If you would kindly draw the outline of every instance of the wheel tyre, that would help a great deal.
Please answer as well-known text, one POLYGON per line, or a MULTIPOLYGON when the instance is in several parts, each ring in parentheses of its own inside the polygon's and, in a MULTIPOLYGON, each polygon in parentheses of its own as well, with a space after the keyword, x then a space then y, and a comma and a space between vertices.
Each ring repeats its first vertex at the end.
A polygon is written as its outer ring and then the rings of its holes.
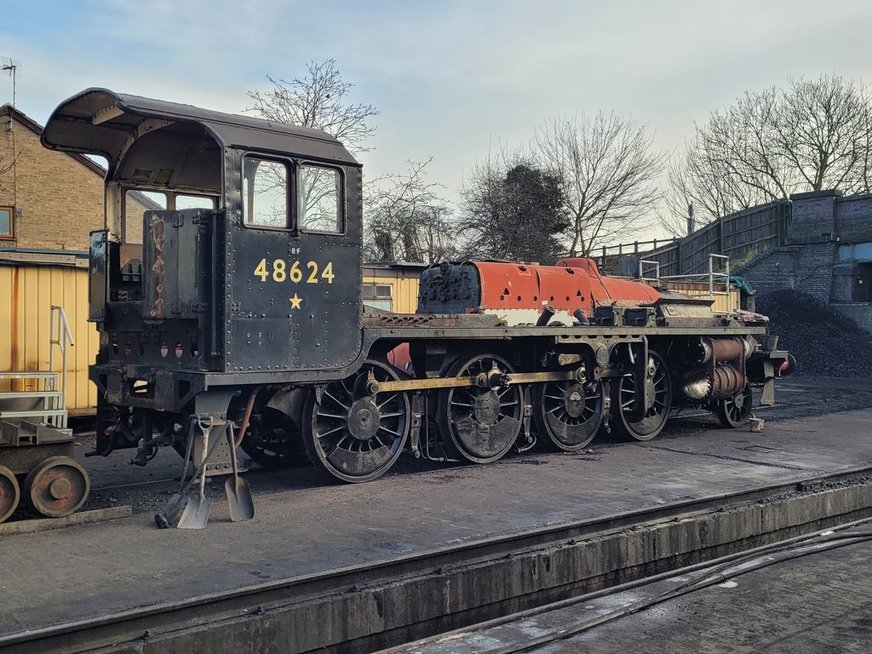
POLYGON ((0 465, 0 523, 4 522, 13 514, 17 507, 20 499, 20 488, 16 477, 8 467, 0 465))
POLYGON ((753 395, 750 385, 746 384, 742 391, 735 396, 720 401, 714 406, 714 411, 718 418, 721 425, 726 428, 736 428, 741 426, 747 422, 751 415, 753 406, 753 395))
MULTIPOLYGON (((502 393, 492 389, 478 389, 471 387, 449 388, 440 392, 438 397, 437 422, 442 438, 460 459, 468 463, 485 464, 495 462, 507 454, 515 443, 523 425, 524 388, 518 386, 511 386, 502 393), (504 405, 502 398, 510 392, 515 396, 513 401, 504 405), (479 420, 483 414, 489 414, 486 424, 479 420), (512 412, 503 412, 503 406, 513 406, 512 412), (465 391, 467 395, 465 404, 461 400, 461 395, 465 391)), ((505 359, 497 355, 485 354, 470 358, 462 357, 456 359, 446 372, 446 377, 455 377, 489 370, 492 362, 496 362, 503 372, 512 373, 513 369, 505 359)))
POLYGON ((77 511, 87 500, 90 490, 90 480, 84 468, 73 459, 65 456, 55 456, 47 459, 29 473, 25 479, 24 492, 28 505, 43 516, 53 518, 63 517, 77 511))
POLYGON ((672 385, 670 375, 664 358, 656 351, 650 349, 649 354, 654 359, 655 367, 654 379, 655 391, 655 404, 648 411, 647 415, 639 421, 632 422, 623 407, 634 392, 633 381, 631 377, 622 377, 618 383, 614 384, 613 415, 612 422, 617 432, 630 439, 641 441, 647 441, 656 437, 663 429, 668 419, 672 400, 672 385))
POLYGON ((596 391, 590 394, 579 384, 548 382, 534 385, 532 391, 532 400, 534 423, 542 443, 551 450, 573 452, 583 449, 593 441, 602 423, 603 418, 604 386, 598 383, 596 391), (581 406, 574 411, 565 397, 566 391, 575 391, 580 390, 583 395, 581 406), (565 394, 562 399, 557 392, 565 394))
POLYGON ((408 393, 388 394, 388 398, 378 405, 379 411, 370 412, 379 419, 369 439, 355 436, 351 426, 354 411, 368 411, 360 402, 365 401, 360 385, 366 380, 368 372, 372 369, 378 381, 399 380, 399 372, 387 363, 368 359, 362 368, 351 378, 325 385, 320 404, 316 398, 316 393, 312 391, 305 402, 303 414, 303 443, 307 454, 315 467, 331 479, 352 483, 361 483, 377 479, 390 469, 403 451, 411 423, 411 409, 408 393), (381 415, 380 408, 390 404, 385 416, 381 415), (384 423, 388 413, 394 422, 384 423), (378 432, 390 433, 394 436, 378 436, 378 432), (326 439, 335 433, 335 438, 326 439), (387 444, 381 438, 389 439, 387 444))

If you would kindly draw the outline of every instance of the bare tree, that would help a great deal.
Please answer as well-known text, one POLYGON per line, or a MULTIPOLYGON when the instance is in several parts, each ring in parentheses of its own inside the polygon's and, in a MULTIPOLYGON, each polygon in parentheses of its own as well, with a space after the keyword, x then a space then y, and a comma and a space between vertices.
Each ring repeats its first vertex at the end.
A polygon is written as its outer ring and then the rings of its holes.
POLYGON ((461 211, 458 221, 459 232, 467 238, 462 252, 468 258, 489 258, 546 263, 552 263, 564 250, 559 238, 569 225, 564 208, 564 199, 560 180, 557 176, 542 170, 529 155, 504 152, 498 156, 490 156, 483 162, 475 165, 465 179, 461 194, 461 211))
POLYGON ((761 92, 747 93, 728 109, 714 111, 704 125, 695 127, 694 134, 670 167, 668 178, 670 189, 666 210, 675 225, 689 203, 695 204, 700 224, 754 205, 789 197, 792 193, 837 188, 849 193, 869 191, 870 187, 870 150, 872 139, 869 98, 865 90, 837 76, 823 76, 814 80, 790 80, 786 89, 771 88, 761 92))
POLYGON ((565 198, 565 206, 571 221, 567 233, 570 256, 589 255, 597 245, 641 227, 657 203, 660 194, 654 183, 663 168, 665 155, 653 152, 652 139, 646 128, 612 112, 601 112, 592 117, 558 118, 546 121, 536 132, 535 141, 543 166, 560 177, 565 198))
POLYGON ((320 129, 333 135, 354 153, 369 151, 366 142, 377 129, 368 122, 379 113, 375 106, 368 104, 347 104, 347 97, 354 85, 343 80, 335 60, 329 59, 321 62, 308 62, 306 76, 288 81, 267 75, 267 79, 273 84, 272 90, 251 90, 247 94, 254 104, 245 110, 255 112, 266 119, 289 124, 320 129))
POLYGON ((834 75, 821 77, 816 80, 792 80, 787 90, 781 94, 780 120, 774 124, 775 146, 795 171, 799 185, 817 191, 827 188, 838 188, 848 193, 869 190, 868 170, 870 142, 870 104, 867 92, 840 77, 834 75))
POLYGON ((426 168, 432 159, 422 162, 408 162, 408 168, 406 172, 386 176, 372 184, 368 193, 365 221, 365 256, 372 261, 398 261, 431 263, 451 258, 455 252, 456 236, 448 203, 441 195, 442 186, 428 180, 426 168))

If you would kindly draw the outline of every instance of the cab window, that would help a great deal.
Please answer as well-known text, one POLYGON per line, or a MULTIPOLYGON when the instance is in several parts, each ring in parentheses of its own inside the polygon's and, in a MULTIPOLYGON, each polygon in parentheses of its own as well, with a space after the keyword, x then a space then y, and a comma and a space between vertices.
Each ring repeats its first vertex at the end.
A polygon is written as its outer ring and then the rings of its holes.
POLYGON ((301 164, 298 169, 298 226, 299 230, 333 233, 343 233, 342 201, 342 175, 338 169, 308 164, 301 164))
POLYGON ((142 244, 143 228, 143 216, 146 211, 159 210, 167 210, 167 195, 161 192, 140 190, 128 190, 125 194, 124 223, 123 230, 123 242, 130 244, 142 244))
POLYGON ((287 191, 289 175, 287 165, 283 162, 255 157, 245 157, 243 168, 243 217, 245 226, 273 228, 285 228, 289 227, 288 195, 287 191))
POLYGON ((215 199, 213 197, 180 194, 175 196, 174 210, 195 209, 215 209, 216 205, 215 199))

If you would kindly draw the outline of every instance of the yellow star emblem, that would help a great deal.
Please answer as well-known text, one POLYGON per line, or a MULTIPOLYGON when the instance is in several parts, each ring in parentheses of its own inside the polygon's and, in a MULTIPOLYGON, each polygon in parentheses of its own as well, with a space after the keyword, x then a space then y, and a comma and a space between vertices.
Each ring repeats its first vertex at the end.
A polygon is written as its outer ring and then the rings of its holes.
POLYGON ((301 298, 295 293, 293 297, 289 298, 289 300, 291 305, 291 309, 300 309, 301 307, 302 298, 301 298))

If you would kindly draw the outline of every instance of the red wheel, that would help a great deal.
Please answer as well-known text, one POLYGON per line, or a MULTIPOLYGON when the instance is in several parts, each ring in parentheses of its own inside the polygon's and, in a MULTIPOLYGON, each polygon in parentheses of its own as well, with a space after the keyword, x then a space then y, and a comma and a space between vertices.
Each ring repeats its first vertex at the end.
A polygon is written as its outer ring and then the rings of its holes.
POLYGON ((87 498, 90 490, 90 480, 84 468, 74 460, 65 456, 55 456, 47 459, 27 475, 25 482, 25 495, 30 506, 44 516, 55 518, 72 514, 82 506, 87 498))
POLYGON ((20 497, 20 491, 17 479, 8 467, 0 465, 0 524, 10 517, 17 507, 20 497))

